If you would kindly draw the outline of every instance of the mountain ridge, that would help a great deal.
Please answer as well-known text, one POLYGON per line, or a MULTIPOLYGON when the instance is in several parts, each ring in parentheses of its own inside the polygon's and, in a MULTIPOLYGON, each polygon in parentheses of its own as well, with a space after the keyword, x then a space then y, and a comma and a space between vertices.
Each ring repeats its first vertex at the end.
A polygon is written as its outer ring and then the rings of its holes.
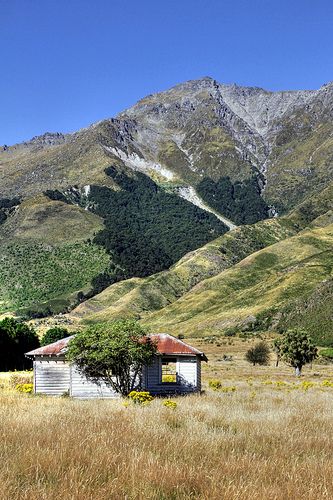
MULTIPOLYGON (((0 246, 9 269, 27 271, 22 262, 25 250, 31 257, 38 254, 45 268, 42 273, 37 264, 20 296, 19 310, 27 305, 48 310, 50 300, 59 302, 59 310, 72 307, 121 279, 148 279, 149 272, 163 271, 177 262, 184 255, 236 228, 266 220, 279 216, 290 218, 288 223, 298 232, 318 218, 323 228, 331 221, 330 193, 333 187, 333 83, 329 83, 316 90, 270 91, 261 88, 219 83, 209 76, 179 84, 163 92, 147 96, 113 118, 101 120, 76 132, 68 134, 47 132, 26 142, 0 149, 0 246), (70 252, 77 256, 85 249, 91 260, 86 265, 89 272, 83 273, 73 286, 63 272, 62 284, 57 284, 52 273, 52 286, 45 286, 51 261, 64 269, 73 261, 70 252), (26 294, 30 285, 39 290, 49 289, 50 295, 39 294, 35 304, 26 294), (51 235, 46 245, 36 246, 42 236, 42 229, 51 235), (101 256, 100 267, 93 257, 94 252, 101 256), (40 282, 34 282, 32 274, 39 277, 40 282), (51 294, 53 284, 58 293, 51 294), (50 260, 49 247, 53 253, 50 260)), ((0 299, 0 307, 17 308, 15 299, 22 284, 18 275, 10 285, 15 292, 7 290, 5 282, 0 283, 6 300, 0 299)))

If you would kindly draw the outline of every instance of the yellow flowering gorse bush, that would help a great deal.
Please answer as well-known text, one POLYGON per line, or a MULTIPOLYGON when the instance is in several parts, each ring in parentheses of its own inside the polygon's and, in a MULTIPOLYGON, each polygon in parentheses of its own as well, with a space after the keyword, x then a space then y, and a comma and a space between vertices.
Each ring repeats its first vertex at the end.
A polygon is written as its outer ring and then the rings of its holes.
POLYGON ((29 394, 33 392, 33 384, 31 383, 20 383, 16 385, 15 388, 18 392, 29 394))
POLYGON ((136 404, 148 404, 154 399, 152 395, 147 391, 131 391, 128 395, 129 399, 136 404))
POLYGON ((167 407, 165 408, 176 409, 177 407, 177 403, 175 401, 169 400, 167 400, 163 402, 163 406, 167 407))

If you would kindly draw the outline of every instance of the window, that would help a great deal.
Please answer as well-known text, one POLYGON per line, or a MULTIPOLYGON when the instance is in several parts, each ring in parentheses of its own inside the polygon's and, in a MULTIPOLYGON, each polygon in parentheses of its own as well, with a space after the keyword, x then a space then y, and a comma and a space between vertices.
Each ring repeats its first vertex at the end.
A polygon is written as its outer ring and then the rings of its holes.
POLYGON ((162 374, 161 379, 162 383, 177 383, 177 359, 175 358, 168 358, 164 357, 166 358, 162 358, 162 374))

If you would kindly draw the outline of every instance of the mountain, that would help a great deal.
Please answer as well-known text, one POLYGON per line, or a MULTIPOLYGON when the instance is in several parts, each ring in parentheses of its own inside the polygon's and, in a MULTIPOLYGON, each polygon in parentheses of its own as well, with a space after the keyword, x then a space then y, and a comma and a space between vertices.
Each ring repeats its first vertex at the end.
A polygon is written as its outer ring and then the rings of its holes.
POLYGON ((2 269, 0 276, 0 312, 13 311, 30 316, 40 316, 68 310, 76 306, 72 316, 86 318, 90 307, 93 314, 126 312, 119 304, 119 300, 140 316, 144 310, 169 324, 161 309, 172 306, 208 279, 214 279, 241 265, 244 258, 273 244, 282 245, 289 240, 298 250, 298 233, 311 224, 316 225, 314 238, 321 239, 331 221, 333 146, 333 82, 317 90, 270 92, 263 89, 221 84, 208 77, 178 85, 167 91, 148 96, 114 118, 101 121, 73 134, 47 133, 24 143, 0 148, 0 245, 2 269))

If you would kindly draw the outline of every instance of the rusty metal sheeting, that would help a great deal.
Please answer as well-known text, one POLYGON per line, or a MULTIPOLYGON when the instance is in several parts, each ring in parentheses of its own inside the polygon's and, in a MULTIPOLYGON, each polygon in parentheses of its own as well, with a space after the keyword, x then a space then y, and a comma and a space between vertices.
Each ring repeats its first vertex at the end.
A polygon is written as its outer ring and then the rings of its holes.
POLYGON ((74 338, 74 335, 67 337, 55 342, 42 347, 38 348, 27 353, 26 352, 26 356, 58 356, 62 354, 65 354, 67 345, 68 344, 70 340, 74 338))
MULTIPOLYGON (((207 360, 206 356, 202 352, 180 340, 168 334, 153 334, 148 336, 156 343, 158 353, 164 355, 177 355, 198 356, 205 360, 207 360)), ((69 341, 75 337, 73 335, 53 343, 36 349, 26 353, 26 356, 59 356, 65 354, 69 341)))
POLYGON ((176 338, 168 334, 153 334, 149 336, 151 339, 156 341, 157 349, 160 354, 167 355, 192 355, 199 356, 206 361, 206 356, 201 352, 195 348, 176 338))

